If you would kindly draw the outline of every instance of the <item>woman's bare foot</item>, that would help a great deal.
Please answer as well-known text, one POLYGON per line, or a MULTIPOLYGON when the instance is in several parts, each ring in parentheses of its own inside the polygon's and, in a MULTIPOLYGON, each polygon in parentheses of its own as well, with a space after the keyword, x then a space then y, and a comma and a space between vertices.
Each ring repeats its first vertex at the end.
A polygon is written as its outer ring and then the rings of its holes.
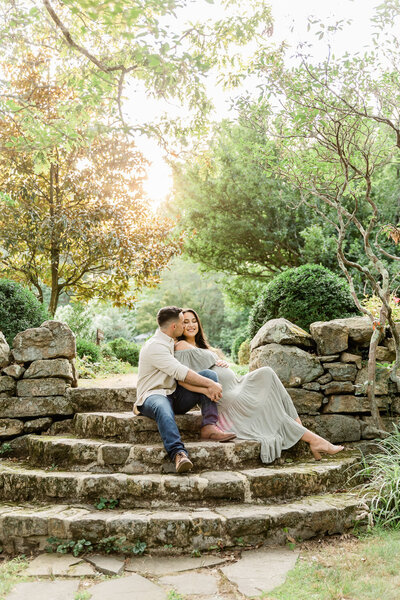
POLYGON ((315 442, 317 443, 310 444, 310 449, 312 453, 315 460, 321 460, 321 454, 333 455, 343 450, 344 446, 334 445, 328 442, 322 443, 315 442))

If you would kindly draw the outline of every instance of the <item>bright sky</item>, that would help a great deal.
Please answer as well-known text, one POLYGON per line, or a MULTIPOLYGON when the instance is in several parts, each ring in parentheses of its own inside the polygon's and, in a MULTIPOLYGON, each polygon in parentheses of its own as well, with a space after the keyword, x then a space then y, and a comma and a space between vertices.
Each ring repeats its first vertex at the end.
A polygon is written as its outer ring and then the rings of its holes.
MULTIPOLYGON (((285 39, 294 50, 299 42, 307 41, 315 45, 313 53, 317 60, 326 57, 327 44, 325 40, 318 42, 312 33, 307 31, 307 20, 309 16, 324 19, 351 19, 353 24, 345 26, 345 30, 336 35, 333 49, 335 54, 358 51, 368 44, 372 30, 370 19, 374 13, 374 7, 380 4, 380 0, 335 0, 335 3, 327 0, 270 0, 274 21, 274 33, 271 41, 280 42, 285 39)), ((165 199, 171 190, 172 180, 169 168, 163 158, 163 152, 154 142, 143 138, 137 142, 145 155, 152 163, 148 173, 148 179, 145 189, 155 208, 165 199)), ((125 107, 129 118, 134 122, 136 114, 146 121, 154 118, 166 107, 147 97, 143 91, 136 93, 132 89, 132 94, 125 107)), ((216 108, 215 120, 228 116, 228 95, 223 95, 221 91, 214 87, 211 91, 216 108)), ((191 5, 190 19, 195 20, 197 15, 200 20, 204 11, 205 1, 199 1, 191 5)), ((219 4, 219 0, 215 0, 214 13, 221 17, 223 13, 219 4)), ((171 105, 168 109, 171 115, 176 115, 179 107, 171 105)))

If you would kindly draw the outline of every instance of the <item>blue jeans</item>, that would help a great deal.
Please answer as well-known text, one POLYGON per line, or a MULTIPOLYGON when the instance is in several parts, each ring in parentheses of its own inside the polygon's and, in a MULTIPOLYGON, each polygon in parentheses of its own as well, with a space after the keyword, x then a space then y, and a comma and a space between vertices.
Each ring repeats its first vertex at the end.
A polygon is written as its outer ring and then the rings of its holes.
MULTIPOLYGON (((166 450, 172 461, 177 453, 182 451, 188 454, 182 441, 175 419, 175 414, 184 414, 197 404, 200 404, 202 415, 202 427, 208 424, 216 424, 218 417, 218 413, 217 404, 204 395, 196 392, 189 391, 178 384, 174 393, 168 396, 158 394, 154 394, 148 397, 143 404, 138 407, 140 413, 156 421, 158 429, 166 450)), ((198 374, 218 382, 218 375, 213 371, 208 369, 200 372, 198 374)))

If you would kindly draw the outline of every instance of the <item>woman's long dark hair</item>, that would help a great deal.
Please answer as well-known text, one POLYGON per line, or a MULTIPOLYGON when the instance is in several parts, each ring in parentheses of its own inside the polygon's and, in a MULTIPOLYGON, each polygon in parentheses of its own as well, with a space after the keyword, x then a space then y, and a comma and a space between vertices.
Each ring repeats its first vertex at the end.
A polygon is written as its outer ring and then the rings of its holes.
MULTIPOLYGON (((209 349, 210 347, 207 338, 205 334, 199 317, 195 310, 191 308, 186 308, 182 310, 184 315, 188 312, 193 313, 196 318, 198 326, 198 331, 195 337, 195 342, 197 347, 204 349, 209 349)), ((185 340, 184 334, 177 339, 180 340, 185 340)))

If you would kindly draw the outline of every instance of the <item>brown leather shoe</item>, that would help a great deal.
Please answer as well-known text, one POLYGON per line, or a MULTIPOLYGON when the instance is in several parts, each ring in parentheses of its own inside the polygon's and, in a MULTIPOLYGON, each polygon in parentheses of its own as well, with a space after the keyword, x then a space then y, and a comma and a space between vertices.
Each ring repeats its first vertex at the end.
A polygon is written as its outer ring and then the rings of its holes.
POLYGON ((193 468, 193 464, 185 453, 185 452, 180 451, 182 452, 178 452, 175 456, 175 462, 176 472, 179 473, 187 472, 193 468))
POLYGON ((224 432, 215 425, 209 424, 201 428, 201 440, 206 441, 208 440, 211 441, 227 442, 232 440, 236 438, 236 434, 229 432, 224 432))

